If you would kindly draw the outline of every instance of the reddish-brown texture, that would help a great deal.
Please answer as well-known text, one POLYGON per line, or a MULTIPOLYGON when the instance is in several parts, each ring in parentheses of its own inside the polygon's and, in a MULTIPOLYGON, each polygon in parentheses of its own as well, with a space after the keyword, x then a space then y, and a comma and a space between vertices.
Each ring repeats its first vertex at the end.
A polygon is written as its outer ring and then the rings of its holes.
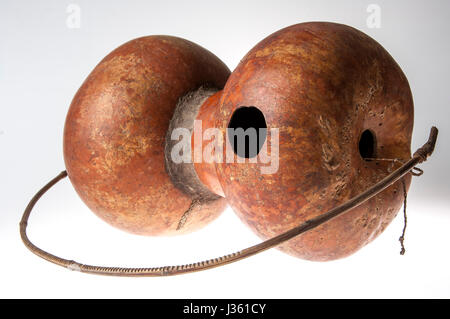
POLYGON ((203 138, 203 134, 210 128, 215 128, 216 115, 222 91, 219 91, 207 99, 202 105, 197 115, 196 120, 198 125, 194 126, 194 131, 199 132, 196 134, 192 134, 191 141, 192 147, 192 162, 193 160, 195 170, 201 182, 211 191, 216 194, 224 197, 223 189, 218 180, 215 165, 214 158, 207 158, 202 154, 208 151, 213 139, 218 138, 212 135, 210 139, 203 138), (196 158, 195 153, 202 156, 200 161, 196 158))
MULTIPOLYGON (((270 175, 261 174, 260 167, 268 164, 251 164, 225 163, 217 164, 217 174, 228 202, 242 220, 262 238, 269 238, 288 230, 342 203, 366 189, 393 170, 395 163, 387 161, 365 161, 360 154, 358 144, 363 131, 370 130, 376 138, 374 157, 406 160, 410 158, 410 145, 413 122, 413 101, 406 77, 393 59, 380 44, 361 32, 348 26, 331 23, 305 23, 292 26, 276 32, 259 43, 245 56, 230 77, 223 91, 216 125, 222 129, 223 134, 234 111, 241 106, 255 106, 263 112, 268 128, 279 128, 279 171, 270 175)), ((402 185, 399 181, 361 206, 290 241, 280 247, 285 252, 305 259, 322 261, 336 259, 352 254, 378 236, 396 215, 403 202, 402 185)), ((404 180, 409 188, 410 178, 409 174, 404 180)), ((270 135, 266 141, 270 150, 270 135)))
POLYGON ((164 144, 167 129, 177 102, 185 94, 202 86, 207 86, 222 89, 229 75, 229 70, 215 55, 193 43, 179 38, 166 36, 150 36, 133 40, 119 47, 102 60, 85 81, 73 99, 66 120, 64 134, 64 157, 69 178, 83 201, 99 216, 114 226, 133 233, 146 235, 171 234, 191 231, 205 225, 218 216, 226 204, 224 199, 209 202, 201 205, 192 205, 192 198, 174 186, 166 171, 164 163, 164 144))
MULTIPOLYGON (((109 54, 91 73, 75 96, 67 116, 64 135, 64 154, 68 175, 81 198, 99 216, 114 226, 138 234, 173 234, 195 230, 213 220, 224 208, 227 201, 245 223, 264 239, 280 234, 352 198, 390 173, 398 164, 394 162, 362 159, 359 144, 362 133, 368 129, 375 138, 373 157, 406 160, 410 158, 410 145, 413 122, 413 103, 407 79, 390 55, 373 39, 350 27, 332 23, 305 23, 288 27, 273 34, 255 46, 242 60, 227 82, 229 71, 224 64, 208 51, 188 41, 169 36, 151 36, 130 41, 109 54), (207 98, 195 118, 202 121, 202 128, 220 127, 223 138, 233 112, 241 106, 254 106, 263 112, 268 129, 279 128, 279 170, 273 174, 262 174, 261 167, 268 163, 193 163, 199 181, 212 192, 227 197, 204 201, 176 187, 164 163, 165 139, 177 102, 201 87, 221 89, 225 85, 224 89, 207 98)), ((359 207, 279 246, 283 251, 298 257, 313 260, 332 260, 350 255, 379 235, 396 215, 403 202, 402 182, 398 182, 359 207)), ((266 149, 271 150, 269 130, 266 149)), ((403 179, 409 188, 410 175, 403 179)), ((202 142, 203 148, 210 144, 207 140, 202 142)))

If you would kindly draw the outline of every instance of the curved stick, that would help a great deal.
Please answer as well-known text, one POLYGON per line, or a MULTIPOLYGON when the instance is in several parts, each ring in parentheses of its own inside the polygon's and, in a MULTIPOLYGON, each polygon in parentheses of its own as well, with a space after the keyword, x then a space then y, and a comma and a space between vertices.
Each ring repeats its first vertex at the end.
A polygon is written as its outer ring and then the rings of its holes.
POLYGON ((276 246, 312 229, 352 209, 384 190, 409 172, 414 168, 414 166, 423 162, 431 155, 434 149, 437 137, 438 131, 436 127, 432 127, 428 141, 420 148, 416 151, 411 159, 389 175, 359 195, 323 214, 317 216, 288 231, 270 239, 245 249, 225 256, 196 263, 176 266, 170 266, 146 268, 133 268, 107 267, 87 265, 55 256, 35 246, 28 238, 26 234, 27 222, 33 207, 43 194, 63 178, 67 177, 67 172, 63 171, 40 190, 31 200, 25 210, 20 225, 20 232, 22 240, 27 248, 35 254, 48 261, 64 267, 86 273, 106 275, 123 276, 167 276, 187 273, 204 270, 234 262, 256 254, 276 246))

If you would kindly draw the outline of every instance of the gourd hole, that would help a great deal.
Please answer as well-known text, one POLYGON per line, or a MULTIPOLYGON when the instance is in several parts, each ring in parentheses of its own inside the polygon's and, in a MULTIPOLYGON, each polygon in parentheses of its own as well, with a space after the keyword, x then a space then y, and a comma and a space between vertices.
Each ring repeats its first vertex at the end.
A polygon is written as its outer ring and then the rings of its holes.
POLYGON ((264 115, 256 106, 242 106, 234 111, 229 122, 227 132, 229 141, 235 154, 244 158, 252 158, 258 155, 267 137, 267 126, 264 115))
POLYGON ((360 137, 359 142, 359 152, 362 158, 365 159, 375 158, 376 144, 376 139, 374 133, 370 130, 366 129, 368 130, 363 131, 360 137))

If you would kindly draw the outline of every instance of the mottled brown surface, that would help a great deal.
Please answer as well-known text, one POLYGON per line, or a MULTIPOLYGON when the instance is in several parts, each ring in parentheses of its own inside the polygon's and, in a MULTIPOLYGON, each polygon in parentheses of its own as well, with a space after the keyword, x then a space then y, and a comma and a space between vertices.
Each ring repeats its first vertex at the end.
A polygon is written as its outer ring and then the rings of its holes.
MULTIPOLYGON (((333 23, 306 23, 292 26, 276 32, 255 46, 242 60, 230 77, 222 94, 221 107, 216 124, 224 131, 234 110, 241 106, 256 106, 264 113, 268 128, 280 128, 280 155, 278 172, 271 175, 261 175, 260 164, 217 164, 217 173, 228 202, 243 221, 262 238, 269 238, 293 227, 308 219, 328 210, 356 195, 388 174, 394 167, 393 163, 381 161, 368 162, 362 159, 358 150, 359 137, 364 130, 369 129, 376 135, 376 157, 409 159, 413 117, 413 103, 407 79, 391 56, 374 40, 353 28, 333 23)), ((352 254, 378 236, 397 214, 403 199, 401 182, 397 182, 379 195, 357 208, 281 246, 282 250, 297 257, 322 261, 340 258, 352 254)), ((405 180, 409 187, 409 175, 405 180)))
MULTIPOLYGON (((203 184, 212 192, 220 196, 224 196, 223 190, 218 180, 214 159, 213 157, 206 159, 202 153, 215 154, 211 147, 213 140, 219 138, 215 136, 211 136, 210 139, 204 138, 204 135, 196 134, 197 135, 192 134, 191 139, 191 143, 193 151, 192 154, 192 159, 196 173, 203 184), (194 152, 202 155, 201 161, 196 160, 194 152)), ((202 105, 197 115, 197 124, 194 128, 198 133, 203 133, 210 128, 215 128, 216 115, 219 110, 219 104, 222 91, 219 91, 207 99, 202 105), (201 124, 201 128, 197 126, 201 124)))
POLYGON ((229 70, 216 56, 201 47, 183 39, 166 36, 150 36, 133 40, 119 47, 102 60, 85 81, 73 99, 66 119, 64 135, 64 155, 68 175, 77 192, 92 211, 112 225, 132 233, 150 235, 164 234, 165 235, 191 231, 205 225, 218 216, 226 204, 223 199, 203 205, 191 205, 192 199, 174 186, 166 172, 164 164, 164 142, 167 129, 178 99, 188 92, 196 89, 202 85, 219 88, 223 87, 229 75, 229 70), (181 230, 176 230, 181 218, 190 208, 181 230))

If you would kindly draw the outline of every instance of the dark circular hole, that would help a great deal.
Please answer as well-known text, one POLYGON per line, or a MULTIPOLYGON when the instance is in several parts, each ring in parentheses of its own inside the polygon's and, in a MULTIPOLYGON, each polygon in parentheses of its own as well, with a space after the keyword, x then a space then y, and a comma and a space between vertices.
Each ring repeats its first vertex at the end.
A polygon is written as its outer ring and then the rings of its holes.
POLYGON ((264 115, 259 109, 253 106, 242 106, 234 111, 229 122, 227 132, 229 140, 234 152, 239 156, 245 158, 251 158, 257 156, 261 149, 266 139, 267 133, 267 127, 264 115))
POLYGON ((359 150, 360 154, 363 159, 371 158, 375 158, 376 142, 375 136, 374 136, 373 132, 369 130, 365 130, 361 135, 359 142, 359 150))

